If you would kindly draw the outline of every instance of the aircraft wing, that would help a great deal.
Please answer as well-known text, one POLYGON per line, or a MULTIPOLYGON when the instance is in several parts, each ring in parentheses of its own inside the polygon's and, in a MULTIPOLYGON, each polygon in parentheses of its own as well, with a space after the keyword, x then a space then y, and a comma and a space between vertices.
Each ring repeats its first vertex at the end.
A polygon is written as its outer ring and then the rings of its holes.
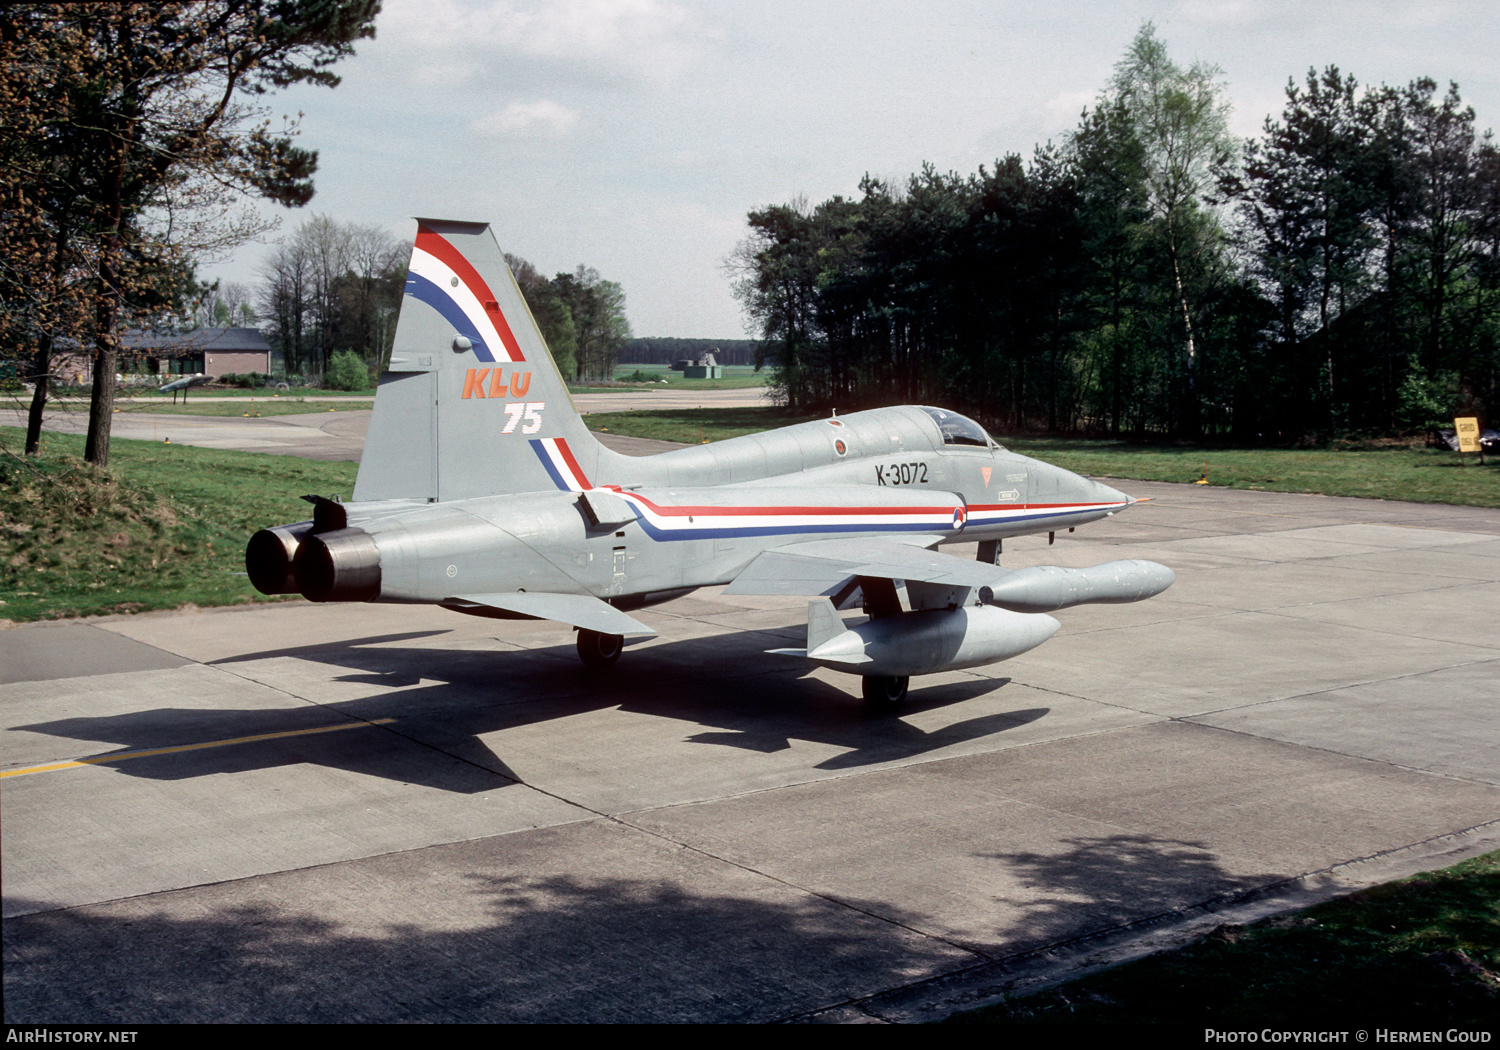
POLYGON ((926 549, 940 540, 939 536, 912 536, 898 540, 876 539, 838 539, 809 541, 785 545, 763 552, 724 589, 726 594, 789 595, 833 595, 853 577, 861 576, 915 581, 955 587, 979 587, 995 584, 1012 570, 968 560, 926 549))
POLYGON ((591 595, 541 592, 506 592, 502 593, 460 595, 443 599, 442 606, 486 616, 486 610, 496 610, 487 614, 507 618, 532 618, 552 620, 604 634, 631 637, 655 636, 657 632, 622 611, 591 595))

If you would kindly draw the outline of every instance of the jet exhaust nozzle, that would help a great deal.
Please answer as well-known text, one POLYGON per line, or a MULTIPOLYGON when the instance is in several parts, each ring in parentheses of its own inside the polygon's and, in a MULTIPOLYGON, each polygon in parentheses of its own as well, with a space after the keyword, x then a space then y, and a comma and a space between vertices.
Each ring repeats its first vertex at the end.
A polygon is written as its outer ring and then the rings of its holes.
POLYGON ((381 573, 379 550, 373 538, 361 528, 349 527, 307 536, 298 547, 293 563, 295 580, 304 597, 315 602, 348 601, 372 601, 380 595, 381 573))
POLYGON ((1175 580, 1175 574, 1167 567, 1151 561, 1133 559, 1109 562, 1082 569, 1042 566, 1017 570, 993 585, 980 588, 978 596, 982 603, 1020 613, 1044 613, 1088 603, 1129 603, 1152 597, 1167 589, 1175 580))
POLYGON ((907 676, 987 665, 1024 653, 1050 638, 1061 625, 1050 616, 1020 614, 1001 609, 972 606, 958 609, 908 612, 872 620, 818 642, 818 635, 831 632, 810 622, 810 644, 804 655, 821 665, 862 675, 907 676))
POLYGON ((248 544, 245 555, 245 565, 251 583, 261 593, 270 596, 300 592, 293 565, 300 544, 311 532, 314 526, 313 520, 262 529, 254 534, 248 544))

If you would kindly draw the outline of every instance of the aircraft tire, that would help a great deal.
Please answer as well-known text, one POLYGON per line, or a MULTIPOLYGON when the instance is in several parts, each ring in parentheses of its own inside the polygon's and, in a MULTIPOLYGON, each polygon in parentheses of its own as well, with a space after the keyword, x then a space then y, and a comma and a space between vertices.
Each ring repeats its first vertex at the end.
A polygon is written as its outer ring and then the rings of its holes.
POLYGON ((584 664, 590 667, 605 667, 617 662, 623 649, 623 637, 619 635, 605 634, 586 629, 580 629, 577 638, 577 650, 584 664))
POLYGON ((909 686, 909 676, 865 676, 862 680, 862 692, 869 710, 882 713, 894 711, 906 700, 909 686))

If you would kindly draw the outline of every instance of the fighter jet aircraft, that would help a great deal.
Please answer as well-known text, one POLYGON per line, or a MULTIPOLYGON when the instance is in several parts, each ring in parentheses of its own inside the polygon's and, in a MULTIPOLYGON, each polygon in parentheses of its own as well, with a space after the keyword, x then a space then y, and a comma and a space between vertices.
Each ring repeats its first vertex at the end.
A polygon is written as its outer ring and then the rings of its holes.
POLYGON ((557 621, 576 627, 578 654, 590 666, 617 661, 625 642, 657 633, 628 612, 707 586, 728 585, 725 593, 812 596, 805 648, 774 650, 862 676, 866 701, 890 709, 905 698, 910 676, 987 664, 1019 654, 1049 638, 1060 625, 1046 613, 1081 603, 1134 601, 1157 594, 1175 579, 1169 568, 1145 561, 1117 561, 1082 570, 1046 567, 1010 571, 997 564, 1004 538, 1068 529, 1112 515, 1136 502, 1113 488, 1002 448, 975 421, 943 409, 916 405, 869 410, 647 457, 627 457, 607 449, 586 429, 487 224, 420 219, 389 368, 381 380, 351 503, 311 495, 312 519, 256 532, 245 554, 250 580, 265 595, 299 593, 312 601, 431 603, 472 615, 557 621), (978 540, 978 561, 937 553, 940 544, 978 540), (857 606, 869 619, 848 627, 838 613, 857 606))

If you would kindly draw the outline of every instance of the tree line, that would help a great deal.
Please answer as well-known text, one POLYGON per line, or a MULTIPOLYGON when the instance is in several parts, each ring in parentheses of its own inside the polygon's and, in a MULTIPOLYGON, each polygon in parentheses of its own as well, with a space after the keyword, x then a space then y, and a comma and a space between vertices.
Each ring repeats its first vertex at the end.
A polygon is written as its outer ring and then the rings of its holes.
MULTIPOLYGON (((276 243, 262 268, 260 299, 263 327, 273 348, 282 352, 288 374, 323 374, 335 353, 354 352, 376 373, 389 361, 406 280, 408 247, 377 227, 339 222, 316 215, 276 243)), ((546 278, 526 259, 507 253, 505 257, 563 375, 592 377, 612 375, 616 354, 630 335, 624 312, 624 293, 618 283, 604 280, 595 269, 580 265, 576 271, 546 278)))
POLYGON ((853 408, 893 402, 934 401, 971 412, 1000 427, 1122 435, 1283 439, 1424 425, 1454 411, 1483 414, 1495 407, 1500 364, 1500 154, 1453 86, 1441 94, 1433 81, 1365 88, 1333 67, 1288 85, 1285 108, 1254 140, 1238 144, 1228 133, 1224 88, 1217 68, 1176 65, 1148 22, 1117 66, 1110 84, 1061 144, 1039 147, 1029 162, 1013 154, 967 177, 926 167, 899 186, 866 176, 857 197, 776 205, 749 213, 750 234, 734 257, 737 295, 762 336, 758 362, 769 365, 781 397, 789 406, 853 408))
POLYGON ((324 375, 335 353, 352 352, 377 370, 389 359, 396 318, 405 284, 408 252, 380 227, 338 222, 328 217, 315 215, 275 243, 262 266, 259 300, 264 332, 274 349, 281 351, 288 375, 324 375))
POLYGON ((620 364, 651 364, 672 363, 682 360, 695 360, 708 353, 713 353, 719 365, 749 365, 754 363, 757 345, 753 339, 718 339, 687 337, 643 337, 629 340, 617 356, 620 364))
MULTIPOLYGON (((314 216, 274 245, 262 268, 259 298, 263 328, 273 348, 282 353, 288 375, 323 375, 336 353, 355 353, 376 373, 389 361, 406 280, 409 248, 378 227, 339 222, 325 216, 314 216)), ((596 270, 580 265, 576 271, 546 278, 526 259, 507 253, 505 257, 564 377, 606 377, 612 374, 618 351, 631 334, 624 312, 624 294, 618 282, 604 280, 596 270)))
POLYGON ((563 377, 611 379, 619 352, 631 335, 625 312, 625 297, 621 284, 603 279, 596 269, 580 264, 574 273, 561 272, 548 280, 529 261, 508 253, 504 255, 563 377))

